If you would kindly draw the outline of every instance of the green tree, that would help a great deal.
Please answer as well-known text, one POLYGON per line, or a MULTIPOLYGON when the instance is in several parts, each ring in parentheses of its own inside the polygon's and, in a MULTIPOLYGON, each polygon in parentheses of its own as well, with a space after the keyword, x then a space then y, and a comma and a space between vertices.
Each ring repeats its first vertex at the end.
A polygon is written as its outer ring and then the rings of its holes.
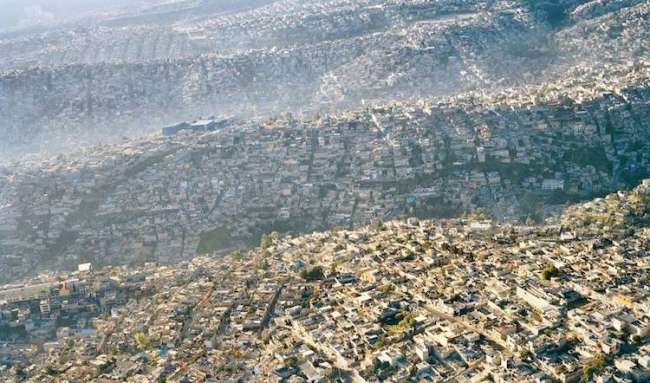
POLYGON ((268 249, 272 244, 272 240, 271 236, 267 234, 263 234, 261 237, 260 242, 260 247, 264 249, 268 249))
POLYGON ((491 216, 489 212, 486 208, 481 207, 476 209, 468 215, 468 218, 476 220, 490 220, 491 216))
POLYGON ((379 291, 385 294, 387 294, 391 293, 395 290, 395 286, 391 283, 387 283, 379 287, 379 291))
POLYGON ((67 348, 70 349, 74 348, 75 344, 75 339, 71 337, 70 337, 66 339, 65 343, 67 348))
POLYGON ((584 365, 582 369, 582 373, 581 382, 586 383, 591 381, 594 374, 603 369, 606 363, 606 359, 604 355, 600 354, 593 358, 588 363, 584 365))
POLYGON ((339 263, 336 261, 332 261, 330 264, 330 274, 335 274, 337 271, 337 267, 338 269, 339 263))
POLYGON ((531 357, 532 357, 532 353, 529 349, 525 348, 523 348, 522 350, 521 348, 519 355, 522 360, 525 360, 531 357))
POLYGON ((270 266, 267 260, 266 259, 262 259, 257 265, 257 268, 263 270, 263 271, 267 271, 270 267, 270 266))
POLYGON ((147 337, 144 333, 140 332, 139 332, 134 335, 134 340, 136 344, 139 348, 144 349, 148 347, 149 343, 149 341, 147 337))
POLYGON ((308 268, 304 269, 301 273, 301 277, 307 281, 312 281, 321 280, 325 278, 323 267, 321 266, 315 266, 308 268))
POLYGON ((23 378, 27 375, 26 374, 23 367, 19 365, 15 367, 15 375, 20 378, 22 379, 23 378))
POLYGON ((231 254, 232 258, 237 261, 241 261, 243 258, 242 252, 239 250, 237 250, 231 254))
POLYGON ((297 366, 299 362, 298 358, 295 356, 289 356, 285 361, 285 365, 290 368, 292 368, 297 367, 297 366))
POLYGON ((556 276, 559 275, 559 270, 555 267, 553 263, 549 261, 544 269, 541 274, 541 278, 546 281, 547 281, 556 276))

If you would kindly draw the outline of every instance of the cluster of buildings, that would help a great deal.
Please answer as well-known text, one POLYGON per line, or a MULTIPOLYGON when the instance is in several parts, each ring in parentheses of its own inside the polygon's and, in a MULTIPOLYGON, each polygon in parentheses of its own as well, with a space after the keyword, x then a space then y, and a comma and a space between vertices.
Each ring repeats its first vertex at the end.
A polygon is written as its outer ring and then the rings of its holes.
POLYGON ((357 226, 396 216, 447 217, 484 208, 493 217, 503 220, 540 220, 568 201, 583 199, 636 183, 648 173, 650 158, 650 111, 647 81, 650 66, 609 67, 613 76, 604 80, 596 70, 580 80, 545 85, 546 95, 540 88, 483 95, 477 93, 431 101, 395 103, 299 120, 290 116, 251 122, 232 120, 213 123, 221 126, 214 132, 153 137, 115 146, 97 146, 71 155, 13 165, 0 171, 0 271, 2 276, 23 276, 36 270, 68 268, 86 262, 102 265, 152 261, 168 262, 193 256, 198 249, 209 251, 256 243, 259 235, 272 230, 302 232, 322 228, 357 226), (597 83, 619 92, 598 92, 597 83), (561 95, 568 89, 573 91, 571 99, 561 95))
POLYGON ((0 290, 0 363, 11 363, 28 360, 33 355, 51 350, 59 345, 58 341, 67 337, 92 337, 96 335, 95 319, 109 314, 113 308, 122 306, 130 299, 139 299, 146 295, 147 289, 143 286, 144 274, 140 271, 133 271, 126 268, 116 268, 109 270, 94 270, 90 263, 78 265, 78 270, 64 275, 47 273, 24 281, 19 284, 3 285, 0 290))
MULTIPOLYGON (((515 226, 474 219, 425 221, 409 218, 352 230, 335 230, 296 237, 267 236, 259 248, 222 257, 199 257, 174 267, 150 264, 127 271, 123 268, 90 269, 83 265, 78 273, 41 277, 21 287, 26 290, 53 278, 62 281, 75 280, 80 292, 97 294, 100 284, 123 298, 110 306, 98 305, 99 315, 78 314, 83 326, 57 324, 56 337, 28 350, 21 342, 0 343, 10 356, 0 363, 0 378, 43 382, 92 379, 107 382, 184 381, 323 382, 334 380, 361 382, 392 381, 476 382, 488 379, 497 382, 646 382, 650 377, 650 306, 648 242, 650 238, 650 181, 633 190, 570 209, 560 220, 539 226, 515 226), (628 218, 621 221, 584 220, 608 201, 609 214, 628 218)), ((16 321, 27 315, 51 316, 44 304, 26 314, 21 302, 4 302, 0 312, 16 321)), ((32 328, 25 336, 32 341, 41 334, 32 328)), ((0 290, 0 297, 8 297, 7 290, 0 290)), ((58 299, 65 297, 61 286, 58 299)))
POLYGON ((0 39, 0 45, 5 52, 10 53, 0 58, 0 68, 7 70, 18 70, 33 67, 60 67, 72 64, 84 64, 88 65, 144 62, 169 59, 179 59, 199 55, 208 51, 195 44, 186 33, 177 32, 170 28, 144 24, 136 24, 118 28, 105 25, 90 26, 79 26, 75 28, 64 28, 38 33, 26 33, 12 39, 8 38, 0 39))
POLYGON ((3 121, 0 154, 5 158, 22 158, 27 153, 56 153, 89 144, 119 142, 123 136, 138 136, 174 122, 209 115, 263 116, 288 111, 306 113, 359 106, 360 104, 454 94, 477 89, 491 90, 522 84, 533 84, 570 75, 567 68, 599 65, 605 62, 627 63, 646 58, 647 40, 639 37, 645 25, 647 8, 618 6, 602 17, 578 17, 561 30, 551 30, 541 17, 513 1, 449 1, 441 2, 372 0, 360 2, 347 0, 314 3, 283 1, 223 14, 214 9, 201 13, 201 8, 187 10, 197 18, 182 17, 170 10, 167 22, 156 23, 156 14, 101 25, 69 27, 0 38, 0 48, 5 54, 0 61, 0 117, 3 121), (618 23, 619 17, 630 22, 618 23))
POLYGON ((557 34, 554 39, 554 43, 561 47, 573 49, 595 60, 614 60, 633 61, 644 54, 645 50, 642 41, 648 38, 650 32, 642 20, 650 15, 650 4, 636 0, 628 0, 617 3, 593 1, 578 6, 570 13, 570 17, 575 20, 580 20, 580 27, 569 28, 557 34), (583 45, 574 44, 578 40, 584 41, 583 45), (613 12, 617 12, 619 17, 611 17, 613 12))
POLYGON ((353 38, 380 31, 389 30, 405 23, 438 18, 445 16, 451 19, 458 15, 488 10, 499 10, 518 7, 511 3, 499 1, 489 5, 479 1, 450 1, 442 3, 433 3, 422 1, 367 0, 361 1, 338 0, 331 2, 306 3, 296 2, 275 2, 267 6, 230 16, 215 17, 191 23, 185 27, 194 35, 199 36, 217 46, 221 50, 241 49, 259 49, 271 47, 285 48, 297 44, 316 44, 327 41, 353 38))
POLYGON ((33 67, 60 67, 72 64, 101 64, 142 63, 160 60, 180 60, 207 54, 230 55, 255 49, 262 50, 312 44, 361 36, 374 32, 393 28, 400 23, 452 15, 490 10, 517 9, 513 4, 503 0, 489 6, 480 1, 450 1, 440 4, 417 1, 404 2, 382 0, 319 2, 304 3, 292 1, 264 2, 253 7, 241 5, 247 1, 232 2, 229 13, 222 10, 230 6, 200 5, 174 9, 171 5, 165 14, 164 6, 159 8, 161 15, 157 15, 155 8, 148 16, 117 18, 107 23, 90 23, 46 30, 18 32, 0 37, 0 46, 7 54, 0 58, 0 69, 21 69, 33 67), (195 14, 191 19, 187 14, 195 14), (163 22, 155 22, 158 17, 163 22))
POLYGON ((228 120, 218 120, 213 117, 212 118, 193 121, 194 122, 184 122, 162 128, 162 136, 171 136, 183 132, 203 133, 206 132, 215 131, 230 124, 228 120))

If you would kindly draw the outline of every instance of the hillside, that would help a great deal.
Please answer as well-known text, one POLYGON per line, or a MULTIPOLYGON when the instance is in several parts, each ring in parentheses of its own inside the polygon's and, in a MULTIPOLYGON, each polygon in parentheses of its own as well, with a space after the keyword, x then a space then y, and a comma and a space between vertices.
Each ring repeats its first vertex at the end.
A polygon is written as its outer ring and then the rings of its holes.
MULTIPOLYGON (((26 286, 56 280, 66 289, 39 296, 42 313, 20 309, 18 324, 41 314, 38 326, 27 336, 44 341, 45 352, 12 349, 5 368, 0 368, 0 378, 7 380, 49 382, 68 380, 111 382, 182 381, 258 382, 281 381, 299 382, 340 380, 357 382, 480 379, 507 382, 613 378, 642 383, 648 376, 650 318, 648 201, 650 181, 645 181, 637 189, 573 207, 562 218, 563 226, 554 223, 535 226, 503 225, 475 218, 436 221, 398 220, 352 230, 335 230, 294 237, 264 236, 260 248, 218 257, 203 256, 173 267, 151 264, 138 268, 122 267, 47 276, 26 282, 26 286), (594 212, 594 206, 604 206, 600 213, 615 215, 628 210, 643 219, 606 226, 578 221, 594 212), (49 340, 46 322, 57 317, 56 341, 49 340), (76 321, 67 325, 65 319, 74 308, 76 321)), ((8 310, 29 304, 24 301, 4 305, 8 310)), ((16 290, 0 295, 4 299, 23 293, 16 290)), ((0 327, 9 313, 0 309, 0 327)))
POLYGON ((1 275, 16 277, 39 270, 68 268, 84 261, 105 265, 152 261, 171 262, 193 256, 199 247, 220 250, 248 246, 266 231, 299 232, 336 227, 356 227, 381 219, 412 215, 424 218, 451 217, 481 209, 501 221, 538 221, 559 211, 565 203, 583 200, 634 185, 647 176, 650 162, 648 64, 610 66, 605 70, 585 70, 568 80, 536 87, 514 88, 490 94, 468 93, 458 97, 395 103, 303 119, 291 116, 255 121, 231 120, 217 132, 146 138, 124 144, 94 147, 66 156, 13 164, 0 172, 0 232, 1 275))
POLYGON ((471 90, 489 91, 515 86, 561 81, 576 70, 648 59, 646 19, 650 5, 643 1, 569 1, 547 2, 479 1, 449 1, 441 2, 376 0, 352 1, 345 0, 310 2, 294 1, 239 1, 228 7, 200 2, 184 2, 127 17, 101 17, 94 22, 0 37, 0 69, 0 112, 2 141, 0 151, 8 159, 31 153, 55 153, 83 144, 120 141, 124 135, 137 137, 171 123, 212 115, 241 117, 266 116, 289 111, 304 114, 358 107, 363 104, 425 97, 455 95, 471 90))
POLYGON ((209 383, 443 382, 448 383, 650 383, 650 0, 0 0, 0 382, 209 383))

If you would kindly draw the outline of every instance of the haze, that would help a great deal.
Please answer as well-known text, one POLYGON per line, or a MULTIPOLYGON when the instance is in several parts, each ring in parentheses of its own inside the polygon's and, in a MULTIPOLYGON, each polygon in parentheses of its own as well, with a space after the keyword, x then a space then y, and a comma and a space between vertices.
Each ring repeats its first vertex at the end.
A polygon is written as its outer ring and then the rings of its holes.
POLYGON ((156 3, 163 3, 163 1, 145 0, 130 1, 126 0, 0 0, 0 31, 14 30, 33 27, 47 26, 87 17, 97 13, 114 12, 119 12, 127 7, 134 8, 156 3))

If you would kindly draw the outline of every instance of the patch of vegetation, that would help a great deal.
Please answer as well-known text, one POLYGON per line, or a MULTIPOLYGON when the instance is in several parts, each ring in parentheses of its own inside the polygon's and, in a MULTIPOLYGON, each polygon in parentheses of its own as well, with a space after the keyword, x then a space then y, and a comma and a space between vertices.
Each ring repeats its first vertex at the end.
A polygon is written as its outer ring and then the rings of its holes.
POLYGON ((581 166, 582 167, 591 165, 598 170, 608 174, 612 174, 612 164, 608 159, 605 150, 603 146, 595 146, 591 147, 583 146, 577 146, 566 152, 562 161, 571 162, 581 166))
POLYGON ((277 240, 278 236, 278 232, 273 232, 269 234, 262 234, 261 238, 260 239, 260 247, 263 249, 267 249, 272 245, 274 240, 277 240))
POLYGON ((595 357, 585 364, 582 369, 582 373, 581 382, 591 382, 594 374, 595 374, 604 368, 606 364, 606 358, 602 354, 595 357))
POLYGON ((545 1, 533 0, 523 0, 522 3, 532 11, 541 16, 553 27, 558 27, 565 23, 568 17, 570 5, 570 3, 562 0, 549 0, 545 1))
POLYGON ((531 358, 533 354, 532 353, 529 349, 525 348, 522 348, 519 353, 519 357, 523 360, 525 360, 531 358))
POLYGON ((301 277, 307 281, 315 281, 324 279, 325 277, 324 271, 322 266, 314 266, 312 267, 303 269, 301 273, 301 277))
POLYGON ((441 218, 454 218, 463 212, 441 197, 430 197, 420 201, 420 205, 416 209, 414 213, 415 217, 420 219, 441 218))
POLYGON ((231 231, 224 227, 220 227, 200 234, 199 244, 197 248, 197 253, 202 254, 208 254, 228 247, 232 244, 231 231))
POLYGON ((241 251, 242 250, 238 250, 232 253, 231 252, 231 257, 236 261, 241 261, 243 259, 243 255, 241 251))
MULTIPOLYGON (((308 215, 298 217, 297 216, 286 219, 278 219, 271 222, 260 225, 254 228, 252 234, 247 240, 248 244, 252 246, 260 246, 262 243, 262 237, 269 234, 278 236, 290 233, 304 233, 308 228, 311 230, 325 230, 325 227, 315 226, 314 227, 315 217, 308 215)), ((269 212, 270 216, 275 216, 275 213, 269 212)))
POLYGON ((145 334, 141 332, 139 332, 134 335, 134 341, 136 344, 140 349, 144 349, 148 348, 149 344, 149 340, 145 334))
POLYGON ((486 156, 486 162, 474 164, 471 168, 485 173, 494 172, 498 172, 500 177, 503 179, 508 179, 518 183, 522 182, 526 178, 539 173, 542 169, 538 166, 511 162, 509 163, 499 161, 491 156, 486 156))
POLYGON ((332 261, 330 264, 329 269, 330 275, 333 275, 337 273, 337 270, 339 266, 340 266, 338 261, 332 261))
POLYGON ((379 291, 383 293, 384 294, 389 294, 395 291, 395 285, 391 283, 387 283, 379 287, 379 291))
POLYGON ((415 323, 415 315, 411 311, 405 310, 401 310, 395 317, 400 320, 397 324, 393 325, 387 325, 383 328, 390 334, 399 334, 404 332, 412 328, 415 323))
POLYGON ((471 212, 467 214, 467 218, 469 219, 476 220, 491 220, 492 218, 490 213, 486 208, 480 207, 482 208, 478 208, 471 212))
POLYGON ((75 243, 79 236, 79 232, 67 231, 63 231, 59 237, 52 246, 51 245, 48 249, 50 253, 56 255, 60 255, 64 253, 66 249, 70 247, 75 243))
POLYGON ((555 267, 553 263, 549 261, 546 266, 541 273, 540 276, 542 280, 549 281, 550 279, 559 275, 559 270, 555 267))
POLYGON ((26 338, 28 334, 24 325, 13 327, 8 325, 0 326, 0 340, 8 340, 12 338, 26 338))
POLYGON ((397 371, 395 367, 393 367, 387 362, 383 362, 375 359, 374 364, 361 372, 361 376, 369 380, 375 378, 381 381, 386 380, 397 371))
POLYGON ((289 368, 295 368, 297 367, 299 363, 299 359, 295 356, 289 356, 285 361, 285 366, 289 368))

